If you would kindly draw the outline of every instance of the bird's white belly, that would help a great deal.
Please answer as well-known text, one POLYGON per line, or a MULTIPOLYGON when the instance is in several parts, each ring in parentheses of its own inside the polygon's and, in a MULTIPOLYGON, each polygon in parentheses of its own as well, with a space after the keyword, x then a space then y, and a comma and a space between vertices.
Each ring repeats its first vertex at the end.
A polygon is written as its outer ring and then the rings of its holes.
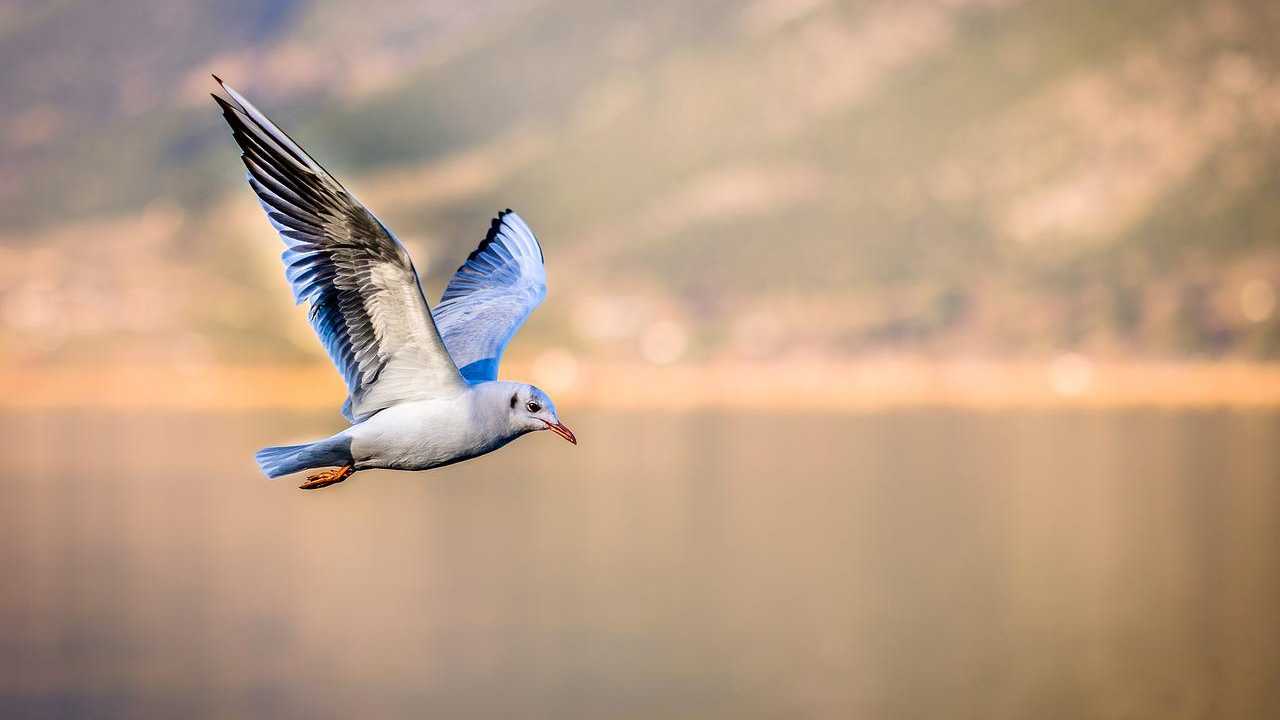
POLYGON ((393 406, 378 413, 364 422, 350 428, 347 432, 356 469, 381 468, 408 470, 422 470, 467 459, 494 449, 491 434, 474 422, 469 403, 443 400, 433 400, 393 406))

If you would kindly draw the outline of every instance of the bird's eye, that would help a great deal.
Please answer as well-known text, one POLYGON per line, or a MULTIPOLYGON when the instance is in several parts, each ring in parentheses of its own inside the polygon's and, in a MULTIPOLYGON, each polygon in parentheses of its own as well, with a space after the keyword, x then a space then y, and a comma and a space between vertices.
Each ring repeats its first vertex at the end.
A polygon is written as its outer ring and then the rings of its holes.
POLYGON ((532 413, 538 413, 541 409, 540 404, 535 401, 530 401, 526 403, 527 410, 532 413))

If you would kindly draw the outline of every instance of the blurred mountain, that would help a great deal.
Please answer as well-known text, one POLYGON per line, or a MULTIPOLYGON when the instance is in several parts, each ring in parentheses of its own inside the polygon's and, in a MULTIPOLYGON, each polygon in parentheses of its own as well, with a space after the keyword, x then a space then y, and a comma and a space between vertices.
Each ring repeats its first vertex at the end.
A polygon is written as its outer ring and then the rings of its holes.
POLYGON ((0 334, 0 352, 12 360, 75 359, 270 361, 320 353, 283 287, 275 238, 242 181, 242 167, 208 96, 215 71, 255 101, 359 195, 413 250, 432 298, 501 207, 516 207, 539 233, 547 252, 552 293, 513 351, 555 347, 572 353, 667 362, 687 358, 861 355, 888 352, 1023 356, 1071 350, 1113 357, 1272 356, 1279 354, 1280 198, 1280 5, 1226 0, 1043 1, 969 0, 619 2, 590 0, 351 3, 315 1, 174 4, 149 0, 120 4, 62 2, 0 3, 0 334))

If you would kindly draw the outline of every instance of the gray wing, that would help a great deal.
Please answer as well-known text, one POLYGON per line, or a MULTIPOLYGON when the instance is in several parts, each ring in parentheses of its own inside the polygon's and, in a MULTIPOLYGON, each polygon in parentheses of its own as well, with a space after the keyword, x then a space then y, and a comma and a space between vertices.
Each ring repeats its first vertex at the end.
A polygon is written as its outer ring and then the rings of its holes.
POLYGON ((436 324, 451 355, 466 380, 472 383, 496 380, 499 361, 504 348, 532 311, 546 295, 546 278, 542 251, 535 235, 517 214, 508 209, 495 218, 485 238, 453 276, 433 312, 436 324))
POLYGON ((282 256, 296 302, 309 301, 309 320, 346 383, 350 396, 342 412, 355 423, 384 408, 403 402, 440 396, 466 387, 433 321, 408 252, 383 224, 335 179, 241 95, 217 79, 231 100, 214 95, 241 151, 249 184, 287 247, 282 256))

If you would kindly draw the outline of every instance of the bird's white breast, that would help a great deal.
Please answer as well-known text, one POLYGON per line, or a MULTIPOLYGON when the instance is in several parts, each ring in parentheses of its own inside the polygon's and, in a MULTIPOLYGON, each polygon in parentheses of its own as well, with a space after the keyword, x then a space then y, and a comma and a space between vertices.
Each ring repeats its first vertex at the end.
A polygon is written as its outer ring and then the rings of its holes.
POLYGON ((351 452, 357 468, 374 467, 409 470, 422 470, 467 459, 500 447, 512 438, 497 422, 485 422, 485 414, 476 412, 474 392, 466 392, 453 397, 405 403, 388 408, 346 431, 351 440, 351 452))

